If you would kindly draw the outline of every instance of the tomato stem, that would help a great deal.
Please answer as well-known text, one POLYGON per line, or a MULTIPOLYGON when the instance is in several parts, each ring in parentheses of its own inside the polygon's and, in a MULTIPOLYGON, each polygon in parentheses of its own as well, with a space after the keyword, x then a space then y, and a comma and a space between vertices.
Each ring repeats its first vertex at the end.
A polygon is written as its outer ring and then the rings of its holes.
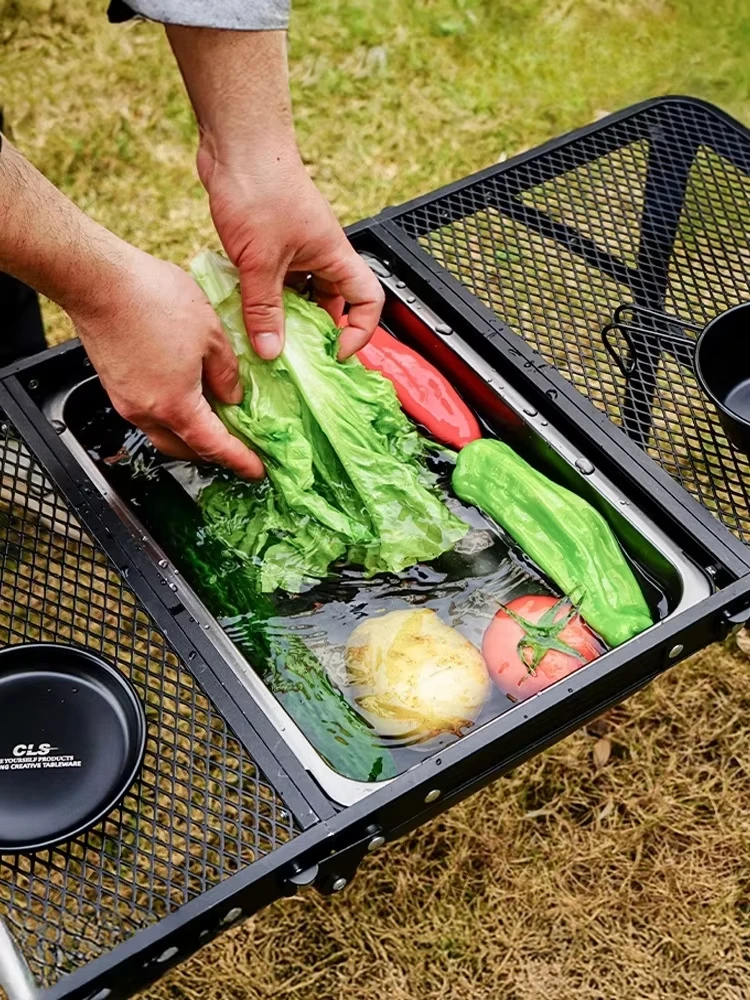
POLYGON ((554 650, 571 656, 583 662, 585 658, 582 654, 568 645, 559 638, 560 634, 578 613, 578 607, 563 596, 535 622, 529 621, 506 606, 501 606, 501 610, 524 630, 524 634, 519 641, 516 648, 520 658, 530 675, 534 675, 545 655, 554 650), (570 602, 570 609, 562 618, 556 620, 559 611, 570 602))

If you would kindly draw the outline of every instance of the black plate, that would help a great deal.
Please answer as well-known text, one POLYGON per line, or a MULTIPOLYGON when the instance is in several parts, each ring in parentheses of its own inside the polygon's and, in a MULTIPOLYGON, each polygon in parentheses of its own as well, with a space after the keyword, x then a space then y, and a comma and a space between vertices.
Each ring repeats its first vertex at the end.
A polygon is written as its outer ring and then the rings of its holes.
POLYGON ((117 805, 140 770, 145 747, 146 723, 144 710, 132 687, 117 670, 86 650, 54 644, 34 644, 8 647, 0 652, 0 855, 38 851, 73 838, 91 827, 117 805))

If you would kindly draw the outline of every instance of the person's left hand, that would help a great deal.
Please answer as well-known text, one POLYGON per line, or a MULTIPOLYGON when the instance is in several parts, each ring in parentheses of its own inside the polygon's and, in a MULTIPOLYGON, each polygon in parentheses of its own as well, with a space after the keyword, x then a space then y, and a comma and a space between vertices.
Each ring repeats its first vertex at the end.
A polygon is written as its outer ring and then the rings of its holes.
POLYGON ((272 359, 282 351, 284 335, 283 285, 312 275, 314 298, 339 322, 345 301, 349 303, 348 324, 340 339, 340 357, 346 357, 356 352, 369 340, 379 321, 384 298, 380 283, 346 238, 331 209, 310 178, 295 148, 274 155, 258 156, 230 163, 217 161, 202 148, 197 159, 200 176, 208 192, 213 220, 228 256, 239 270, 245 323, 253 347, 261 358, 272 359))

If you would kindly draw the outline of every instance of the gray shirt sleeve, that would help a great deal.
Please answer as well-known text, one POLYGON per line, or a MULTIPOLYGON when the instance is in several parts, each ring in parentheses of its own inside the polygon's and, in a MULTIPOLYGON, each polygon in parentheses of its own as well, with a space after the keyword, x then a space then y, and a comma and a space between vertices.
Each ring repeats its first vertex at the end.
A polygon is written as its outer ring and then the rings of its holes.
POLYGON ((240 30, 282 30, 288 27, 290 0, 126 0, 128 8, 134 13, 159 22, 190 26, 240 30))

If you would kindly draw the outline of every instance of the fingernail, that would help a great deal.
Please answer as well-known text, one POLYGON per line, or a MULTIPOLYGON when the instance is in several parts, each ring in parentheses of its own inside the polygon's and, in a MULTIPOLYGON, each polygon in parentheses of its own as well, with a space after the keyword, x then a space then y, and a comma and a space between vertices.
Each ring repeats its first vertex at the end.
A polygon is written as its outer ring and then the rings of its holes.
POLYGON ((278 333, 269 332, 254 335, 253 340, 254 347, 258 356, 265 360, 271 360, 277 357, 281 349, 281 341, 278 333))

